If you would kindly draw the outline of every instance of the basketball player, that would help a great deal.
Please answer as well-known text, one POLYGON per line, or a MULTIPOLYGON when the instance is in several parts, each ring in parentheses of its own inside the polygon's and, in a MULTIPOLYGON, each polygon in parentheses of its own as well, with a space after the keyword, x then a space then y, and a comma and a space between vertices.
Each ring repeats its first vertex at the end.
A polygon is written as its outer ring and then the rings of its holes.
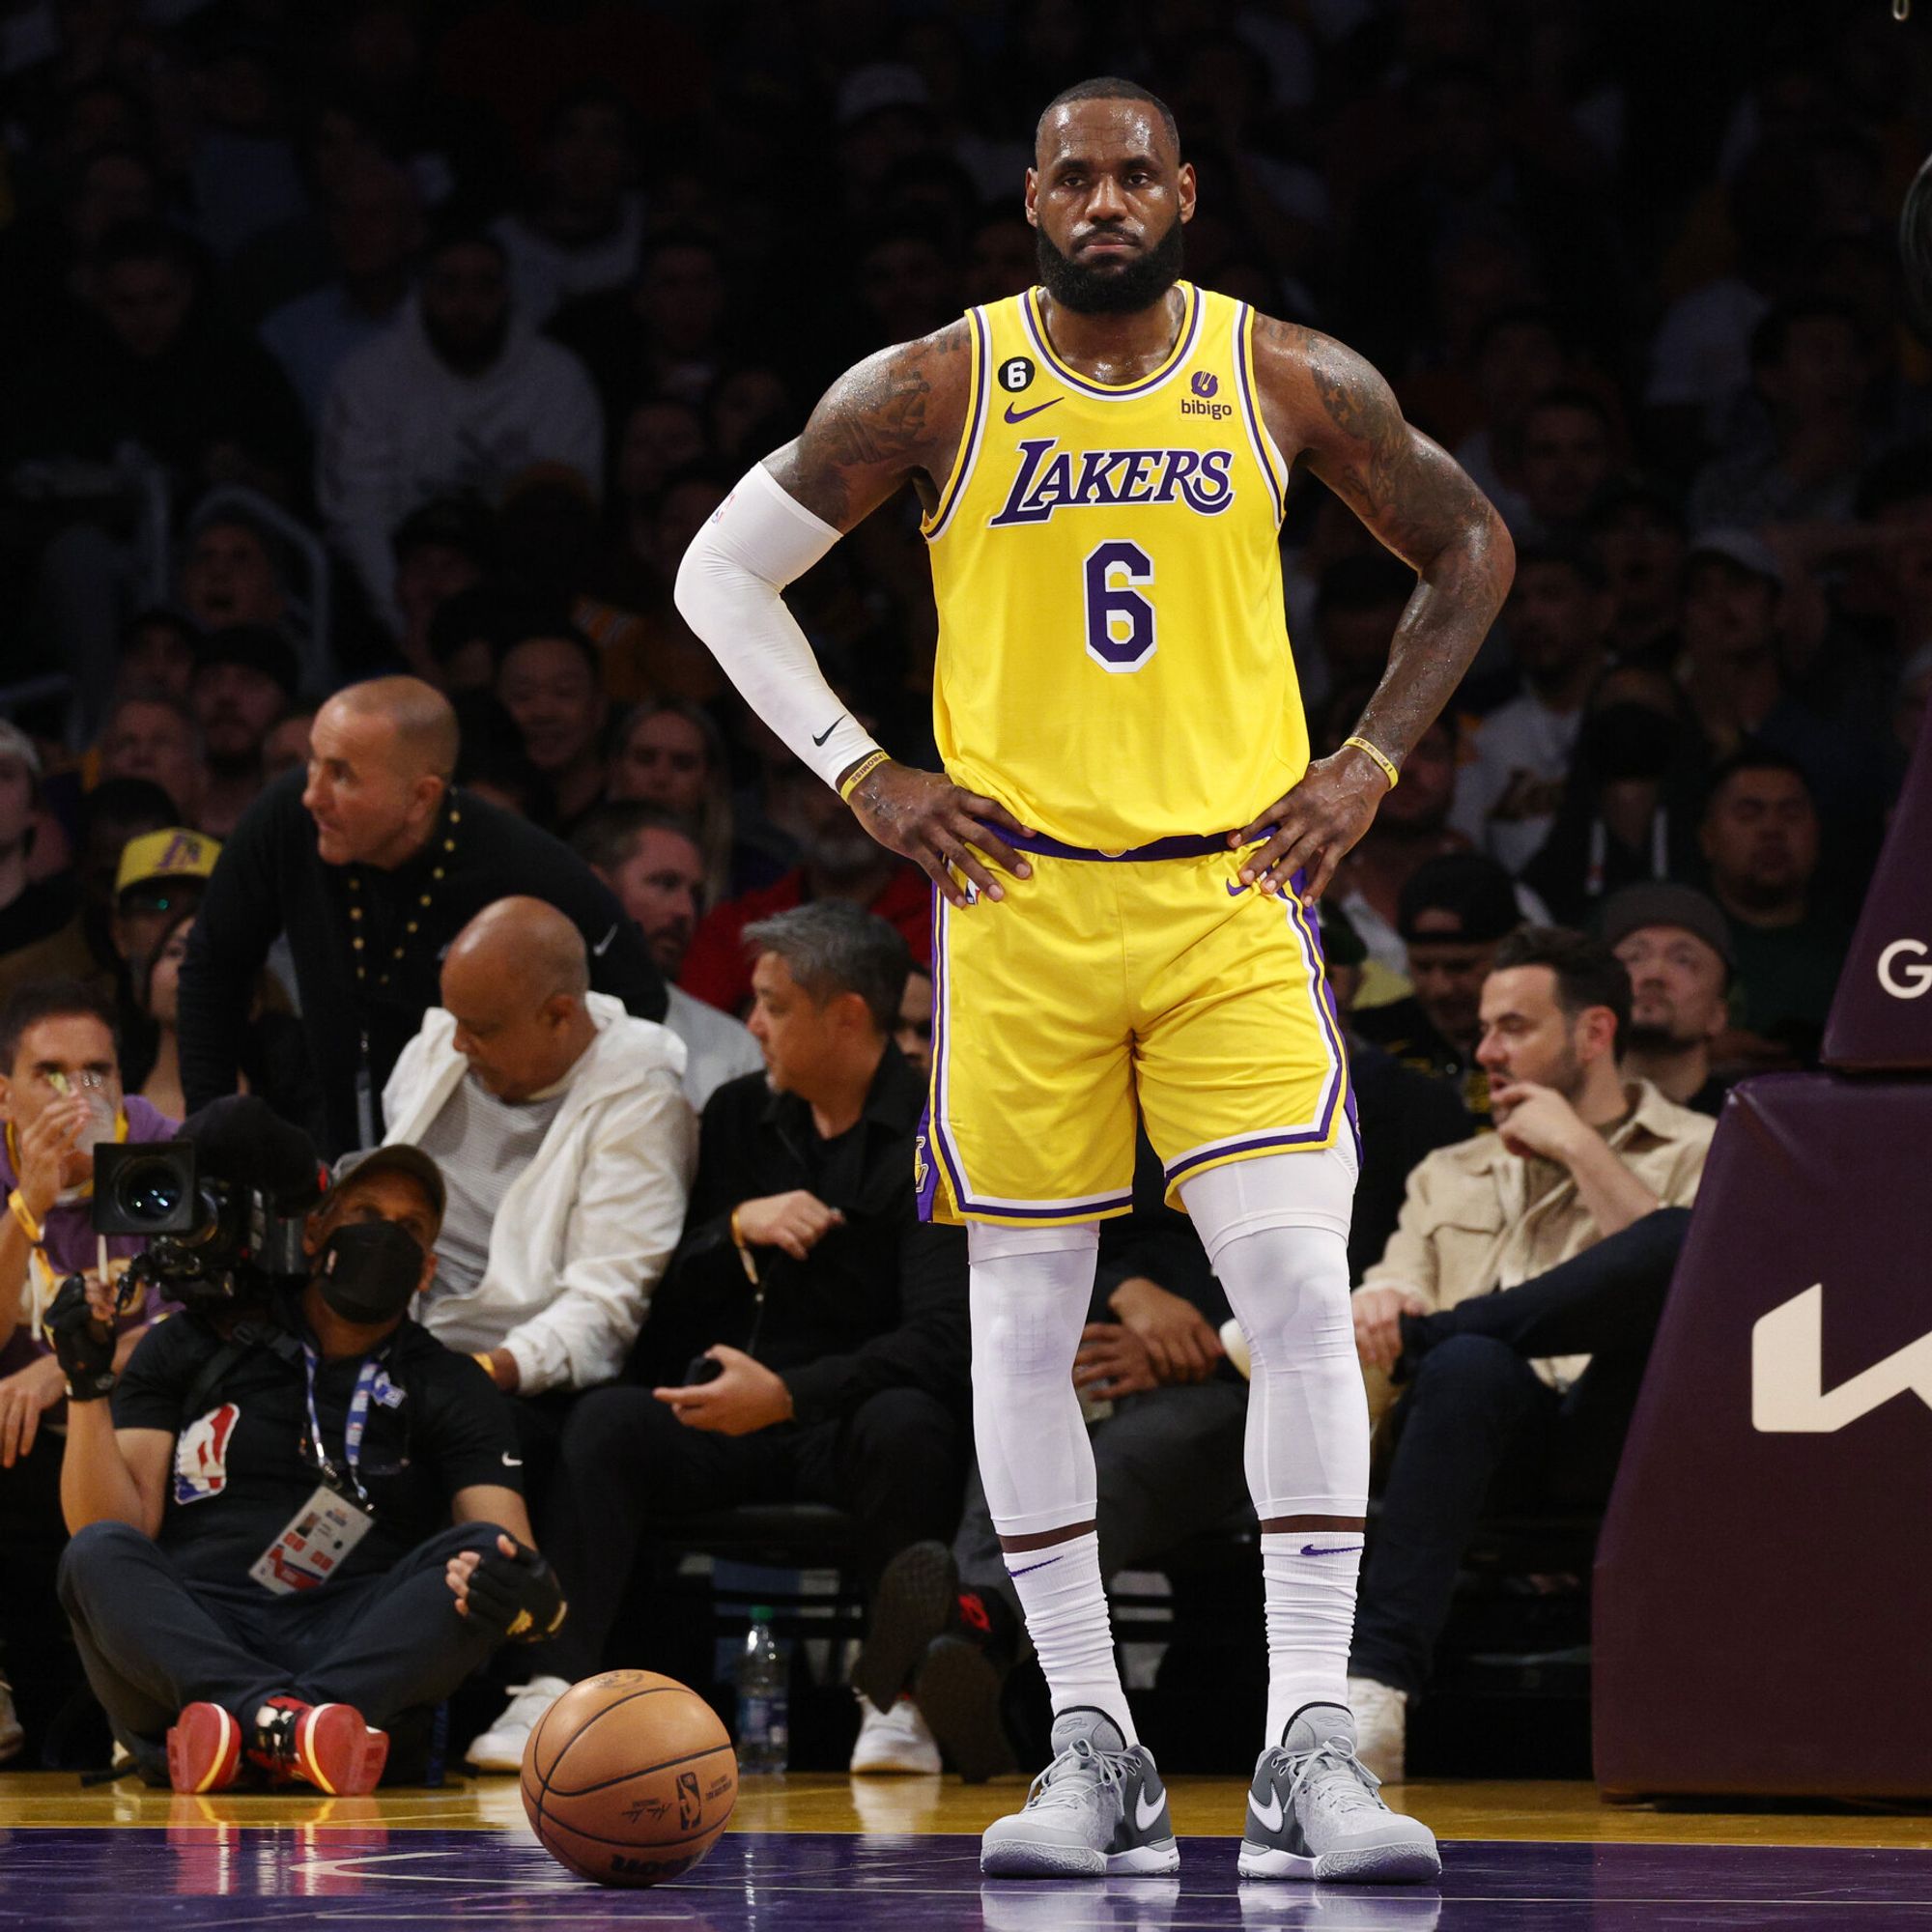
POLYGON ((969 1226, 976 1426, 984 1491, 1054 1702, 1053 1759, 1021 1810, 986 1832, 980 1868, 994 1876, 1171 1872, 1179 1861, 1161 1783, 1121 1690, 1096 1556, 1094 1467, 1071 1381, 1103 1217, 1128 1209, 1137 1109, 1243 1326, 1254 1360, 1245 1465, 1262 1530, 1271 1691, 1238 1866, 1243 1875, 1380 1882, 1433 1879, 1440 1863, 1429 1830, 1386 1810, 1356 1756, 1346 1677, 1369 1472, 1366 1404, 1352 1342, 1346 1246, 1357 1163, 1345 1059, 1309 909, 1465 669, 1509 586, 1513 551, 1497 514, 1442 450, 1405 423, 1385 383, 1346 347, 1179 279, 1197 186, 1167 107, 1137 84, 1108 77, 1072 87, 1045 109, 1025 191, 1044 285, 863 362, 833 385, 799 439, 752 470, 689 549, 676 601, 755 710, 878 838, 935 880, 935 1067, 915 1176, 929 1215, 969 1226), (934 719, 944 776, 890 761, 827 687, 779 591, 909 480, 923 503, 940 620, 934 719), (1297 462, 1317 473, 1418 577, 1381 682, 1344 750, 1313 765, 1284 617, 1278 544, 1283 494, 1297 462))

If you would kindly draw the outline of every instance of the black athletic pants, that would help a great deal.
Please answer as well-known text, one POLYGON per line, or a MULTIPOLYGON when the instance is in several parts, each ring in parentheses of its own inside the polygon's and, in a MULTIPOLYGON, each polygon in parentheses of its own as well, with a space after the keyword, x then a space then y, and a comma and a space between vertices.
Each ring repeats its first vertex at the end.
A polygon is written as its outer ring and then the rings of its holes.
POLYGON ((498 1637, 458 1613, 443 1576, 448 1559, 465 1550, 491 1551, 499 1531, 488 1522, 454 1526, 419 1546, 387 1573, 285 1597, 272 1596, 244 1579, 239 1589, 218 1591, 184 1579, 164 1550, 138 1529, 120 1522, 98 1522, 74 1535, 60 1565, 59 1589, 90 1682, 117 1736, 151 1780, 166 1782, 165 1733, 183 1707, 197 1700, 220 1703, 247 1726, 266 1698, 286 1693, 311 1703, 344 1701, 380 1728, 399 1713, 438 1704, 494 1650, 498 1637))
POLYGON ((920 1389, 902 1388, 879 1392, 843 1421, 774 1427, 737 1437, 690 1428, 643 1388, 614 1385, 585 1394, 571 1414, 540 1535, 541 1546, 566 1587, 571 1614, 555 1641, 530 1650, 529 1669, 574 1682, 597 1670, 650 1528, 659 1520, 756 1502, 812 1501, 841 1506, 859 1520, 861 1583, 868 1597, 885 1563, 914 1541, 951 1539, 958 1521, 967 1458, 966 1431, 942 1403, 920 1389))
POLYGON ((1449 1310, 1402 1321, 1409 1383, 1395 1415, 1399 1433, 1362 1580, 1350 1670, 1413 1694, 1423 1687, 1448 1610, 1463 1551, 1485 1506, 1595 1508, 1606 1501, 1670 1280, 1690 1220, 1688 1208, 1657 1210, 1556 1267, 1514 1289, 1472 1297, 1449 1310), (1592 1364, 1568 1391, 1556 1392, 1534 1373, 1534 1358, 1589 1352, 1592 1364))

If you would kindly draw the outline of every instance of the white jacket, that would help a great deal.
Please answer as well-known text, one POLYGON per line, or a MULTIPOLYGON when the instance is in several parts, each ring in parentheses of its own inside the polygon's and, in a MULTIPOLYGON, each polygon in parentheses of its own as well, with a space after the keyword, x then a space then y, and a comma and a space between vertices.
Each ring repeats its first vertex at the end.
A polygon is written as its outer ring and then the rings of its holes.
MULTIPOLYGON (((521 1392, 591 1387, 616 1378, 639 1332, 652 1292, 680 1236, 696 1157, 696 1121, 681 1090, 685 1047, 666 1027, 631 1016, 614 997, 592 992, 586 1001, 598 1034, 573 1069, 570 1086, 535 1157, 504 1193, 492 1225, 484 1278, 469 1294, 432 1294, 421 1303, 420 1319, 446 1346, 471 1352, 505 1348, 517 1361, 521 1392)), ((413 1143, 428 1128, 468 1070, 453 1043, 454 1020, 447 1010, 433 1007, 399 1058, 383 1094, 388 1143, 413 1143)))
POLYGON ((560 345, 539 337, 519 318, 497 361, 475 377, 449 369, 430 345, 413 297, 394 324, 338 366, 323 408, 318 437, 316 495, 331 542, 357 572, 379 614, 399 631, 402 619, 394 599, 393 531, 408 514, 431 497, 470 488, 495 504, 509 482, 537 464, 555 463, 575 469, 594 494, 603 474, 603 420, 595 391, 582 363, 560 345))

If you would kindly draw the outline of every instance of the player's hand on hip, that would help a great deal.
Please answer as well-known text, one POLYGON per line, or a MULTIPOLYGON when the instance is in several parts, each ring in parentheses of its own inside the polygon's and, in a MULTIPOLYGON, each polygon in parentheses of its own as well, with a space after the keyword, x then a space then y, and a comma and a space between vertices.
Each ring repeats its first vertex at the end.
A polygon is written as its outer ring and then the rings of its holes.
POLYGON ((1138 1336, 1118 1322, 1098 1322, 1086 1325, 1075 1359, 1073 1380, 1075 1388, 1109 1400, 1153 1389, 1158 1383, 1147 1349, 1138 1336))
POLYGON ((890 761, 876 767, 855 787, 848 802, 865 828, 879 843, 918 864, 955 908, 971 902, 954 873, 961 873, 982 896, 999 901, 1005 894, 987 860, 1016 878, 1030 877, 1030 864, 1001 834, 1024 835, 1028 831, 998 802, 956 786, 943 775, 890 761))
POLYGON ((1300 781, 1249 825, 1230 835, 1230 847, 1238 848, 1265 837, 1266 842, 1243 863, 1240 877, 1266 895, 1288 889, 1297 870, 1304 875, 1303 901, 1312 904, 1321 896, 1341 861, 1367 831, 1389 782, 1378 767, 1364 754, 1348 748, 1329 757, 1311 763, 1300 781))
POLYGON ((1128 1277, 1114 1290, 1108 1301, 1121 1325, 1138 1337, 1147 1350, 1155 1378, 1165 1384, 1203 1382, 1210 1377, 1225 1351, 1218 1336, 1195 1305, 1146 1277, 1128 1277))
POLYGON ((796 1260, 802 1261, 832 1229, 844 1225, 843 1211, 828 1206, 809 1191, 801 1189, 771 1197, 758 1197, 740 1204, 734 1217, 738 1236, 752 1246, 777 1246, 796 1260))
POLYGON ((1385 1286, 1359 1289, 1350 1297, 1359 1358, 1365 1366, 1390 1371, 1403 1351, 1399 1319, 1404 1315, 1422 1315, 1430 1312, 1427 1302, 1408 1290, 1385 1286))

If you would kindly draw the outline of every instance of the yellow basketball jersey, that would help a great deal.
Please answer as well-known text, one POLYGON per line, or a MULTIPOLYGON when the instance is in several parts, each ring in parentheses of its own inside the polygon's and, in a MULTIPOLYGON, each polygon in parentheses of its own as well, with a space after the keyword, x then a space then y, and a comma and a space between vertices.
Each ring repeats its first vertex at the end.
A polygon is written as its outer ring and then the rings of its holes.
POLYGON ((939 627, 934 696, 936 745, 954 782, 1001 800, 1026 825, 1071 845, 1119 852, 1172 835, 1218 833, 1243 825, 1301 778, 1308 760, 1307 731, 1285 622, 1278 538, 1287 471, 1258 413, 1248 305, 1182 282, 1183 321, 1171 355, 1147 379, 1118 387, 1092 383, 1058 358, 1046 333, 1037 291, 968 312, 976 353, 966 431, 939 503, 923 526, 929 543, 939 627))

